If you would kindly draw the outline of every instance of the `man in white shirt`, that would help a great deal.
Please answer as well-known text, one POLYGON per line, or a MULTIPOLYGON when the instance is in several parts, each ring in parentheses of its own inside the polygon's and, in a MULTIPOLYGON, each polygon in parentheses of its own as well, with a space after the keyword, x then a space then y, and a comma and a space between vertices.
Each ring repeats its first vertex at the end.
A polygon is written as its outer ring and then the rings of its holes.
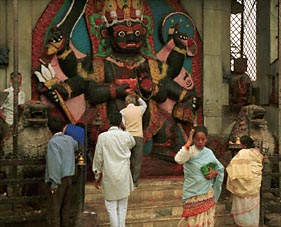
POLYGON ((125 101, 126 107, 120 111, 122 115, 122 121, 127 131, 131 133, 132 134, 137 144, 133 147, 131 157, 131 170, 134 183, 134 186, 137 187, 138 185, 138 180, 140 175, 142 158, 142 153, 144 142, 143 135, 142 118, 147 106, 146 102, 139 97, 138 97, 134 94, 129 94, 125 99, 125 101))
MULTIPOLYGON (((8 94, 7 98, 1 106, 1 109, 4 114, 6 119, 5 120, 6 122, 10 127, 13 123, 14 103, 14 90, 13 86, 14 80, 14 73, 11 73, 10 76, 10 87, 4 90, 4 92, 7 92, 8 94)), ((18 105, 20 105, 24 104, 25 100, 25 94, 23 90, 21 89, 22 81, 22 77, 21 73, 18 73, 18 86, 19 90, 18 97, 18 105)))
POLYGON ((132 146, 135 146, 135 141, 132 135, 128 132, 121 129, 122 121, 122 115, 118 112, 109 114, 109 121, 111 126, 107 131, 100 134, 97 141, 93 162, 92 169, 95 175, 95 185, 97 189, 102 185, 106 208, 108 212, 111 226, 125 227, 125 222, 129 195, 133 189, 133 182, 130 170, 130 159, 132 146))

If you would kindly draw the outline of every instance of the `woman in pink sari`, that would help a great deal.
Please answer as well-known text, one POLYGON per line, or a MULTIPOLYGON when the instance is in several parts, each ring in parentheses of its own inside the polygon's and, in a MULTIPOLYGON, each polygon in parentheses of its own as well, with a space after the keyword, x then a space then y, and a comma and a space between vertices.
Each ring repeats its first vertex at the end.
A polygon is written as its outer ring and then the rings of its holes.
POLYGON ((232 194, 232 208, 231 213, 233 216, 235 223, 240 227, 259 227, 260 207, 260 191, 262 176, 263 160, 263 156, 257 148, 255 148, 253 139, 249 136, 245 135, 240 138, 241 145, 242 149, 235 155, 226 169, 228 174, 227 183, 227 188, 232 194))

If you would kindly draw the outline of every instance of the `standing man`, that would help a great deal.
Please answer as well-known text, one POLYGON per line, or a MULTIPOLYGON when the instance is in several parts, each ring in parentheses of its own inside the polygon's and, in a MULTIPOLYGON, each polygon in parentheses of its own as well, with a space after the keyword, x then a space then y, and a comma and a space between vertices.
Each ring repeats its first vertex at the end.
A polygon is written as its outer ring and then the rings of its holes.
MULTIPOLYGON (((79 166, 78 162, 75 164, 77 164, 75 170, 75 174, 72 178, 72 184, 71 189, 72 193, 71 212, 70 217, 72 225, 73 226, 75 226, 79 212, 82 208, 82 204, 84 201, 84 189, 82 189, 82 183, 84 186, 86 179, 86 173, 85 168, 79 167, 81 168, 76 168, 79 166)), ((62 132, 66 135, 70 136, 78 142, 78 154, 76 154, 76 161, 78 161, 79 157, 84 157, 83 153, 87 151, 85 150, 87 147, 85 144, 85 132, 84 128, 79 126, 78 124, 73 124, 69 123, 67 124, 63 124, 65 125, 63 128, 62 132)))
MULTIPOLYGON (((14 112, 14 86, 13 88, 14 80, 14 74, 13 71, 10 75, 10 87, 6 89, 1 93, 0 104, 0 122, 1 120, 0 127, 0 142, 5 138, 7 134, 10 130, 13 124, 14 112)), ((21 73, 18 73, 18 90, 19 88, 18 97, 18 104, 19 106, 24 104, 25 102, 25 94, 23 90, 21 89, 22 81, 22 77, 21 73)))
POLYGON ((133 188, 133 182, 130 170, 130 162, 131 150, 135 143, 133 136, 128 131, 123 131, 120 127, 122 124, 122 115, 118 112, 109 114, 109 122, 111 126, 106 132, 99 134, 97 142, 93 162, 92 169, 95 175, 96 182, 95 184, 98 189, 102 185, 106 208, 109 215, 110 223, 110 227, 125 227, 126 214, 127 212, 128 198, 133 188))
POLYGON ((71 136, 65 135, 62 131, 65 125, 62 120, 58 117, 50 117, 48 120, 48 126, 53 136, 48 143, 48 147, 46 159, 46 163, 45 182, 50 184, 50 189, 49 204, 48 211, 48 221, 49 226, 58 227, 68 227, 72 226, 71 221, 71 211, 72 195, 71 191, 72 185, 72 177, 75 173, 75 153, 78 149, 78 143, 71 136))
POLYGON ((142 118, 145 111, 147 107, 147 105, 144 100, 134 94, 129 94, 125 99, 125 101, 126 107, 120 111, 122 115, 122 120, 125 127, 127 131, 131 133, 136 141, 136 145, 133 147, 131 157, 131 169, 134 185, 136 187, 138 187, 138 181, 140 174, 141 169, 142 153, 144 142, 143 135, 142 118))
MULTIPOLYGON (((1 108, 6 118, 5 120, 8 125, 11 126, 13 123, 14 104, 14 86, 13 88, 14 80, 14 75, 13 71, 10 75, 10 87, 4 90, 4 92, 7 92, 8 94, 7 98, 1 106, 1 108)), ((22 81, 22 77, 21 73, 18 73, 18 87, 19 91, 18 96, 18 105, 20 105, 24 104, 25 100, 25 94, 23 90, 21 89, 22 81)))

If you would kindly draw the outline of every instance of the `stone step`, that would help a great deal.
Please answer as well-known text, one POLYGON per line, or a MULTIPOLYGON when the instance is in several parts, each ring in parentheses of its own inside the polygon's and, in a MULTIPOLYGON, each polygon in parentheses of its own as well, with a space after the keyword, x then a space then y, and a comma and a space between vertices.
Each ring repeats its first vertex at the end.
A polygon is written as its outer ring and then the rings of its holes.
MULTIPOLYGON (((170 217, 159 217, 157 218, 153 218, 152 220, 146 219, 127 220, 126 223, 126 227, 173 227, 177 226, 178 221, 179 223, 180 218, 170 217)), ((108 227, 110 226, 109 223, 101 223, 103 224, 98 224, 97 227, 108 227)))
MULTIPOLYGON (((169 179, 157 180, 153 179, 145 180, 141 180, 137 189, 132 192, 129 198, 129 203, 138 203, 144 201, 155 201, 175 199, 180 199, 182 195, 182 187, 183 183, 181 178, 177 179, 169 179)), ((96 189, 93 183, 87 183, 85 190, 85 203, 94 203, 103 199, 102 189, 96 189)))
MULTIPOLYGON (((181 218, 168 218, 162 217, 164 218, 155 218, 152 220, 146 220, 148 219, 140 220, 134 220, 126 222, 126 227, 176 227, 180 219, 181 218)), ((216 220, 215 227, 238 227, 234 224, 227 224, 223 223, 221 224, 216 220)), ((98 227, 108 227, 110 226, 109 223, 103 223, 105 224, 100 224, 96 226, 98 227)))
MULTIPOLYGON (((152 219, 151 220, 146 218, 140 219, 140 218, 132 220, 131 218, 131 220, 127 218, 126 223, 126 227, 175 227, 179 221, 181 217, 156 217, 152 219)), ((77 225, 74 227, 110 227, 109 222, 102 223, 98 223, 97 214, 94 212, 84 211, 80 216, 77 225)), ((232 219, 229 214, 225 214, 221 215, 217 214, 215 218, 215 226, 218 227, 236 227, 236 225, 234 224, 232 219)))
MULTIPOLYGON (((181 216, 182 212, 182 206, 180 200, 172 200, 168 201, 163 201, 153 202, 149 201, 138 204, 128 204, 127 218, 126 218, 128 222, 138 220, 142 223, 142 220, 158 220, 162 218, 167 219, 175 220, 179 220, 181 216)), ((88 213, 97 213, 97 222, 100 224, 105 224, 109 222, 107 213, 104 204, 100 203, 96 203, 95 205, 87 205, 85 208, 88 213)), ((216 222, 218 226, 224 226, 224 225, 230 217, 230 215, 225 213, 225 208, 224 204, 216 204, 216 222)), ((232 223, 230 219, 229 223, 230 224, 232 223)))
MULTIPOLYGON (((181 200, 171 200, 169 201, 143 201, 142 203, 138 203, 132 204, 133 203, 128 203, 127 217, 125 218, 128 220, 144 219, 148 220, 153 219, 159 217, 180 217, 182 211, 181 200)), ((85 209, 92 212, 93 211, 97 213, 98 224, 99 223, 104 223, 108 222, 108 216, 104 203, 97 203, 93 205, 86 205, 85 209)))
MULTIPOLYGON (((182 209, 182 203, 181 199, 182 193, 183 177, 178 178, 164 179, 142 179, 139 184, 139 187, 130 194, 126 220, 126 227, 171 227, 176 226, 181 217, 182 209)), ((84 216, 89 216, 89 214, 94 214, 97 223, 96 226, 101 227, 109 226, 108 215, 105 208, 102 190, 97 190, 94 186, 94 184, 89 183, 86 185, 85 202, 85 212, 84 216)), ((225 204, 219 202, 216 206, 216 227, 235 227, 235 226, 230 215, 226 213, 225 204)), ((86 222, 85 227, 95 226, 86 222)))

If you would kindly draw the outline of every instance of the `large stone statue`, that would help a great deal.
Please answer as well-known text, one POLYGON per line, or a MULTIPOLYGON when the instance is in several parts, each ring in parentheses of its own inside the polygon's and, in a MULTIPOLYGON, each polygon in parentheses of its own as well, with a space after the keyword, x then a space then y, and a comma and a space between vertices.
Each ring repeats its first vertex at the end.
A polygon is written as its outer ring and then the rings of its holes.
POLYGON ((264 107, 252 104, 248 105, 242 107, 236 118, 236 121, 232 129, 231 133, 229 137, 229 145, 236 144, 240 145, 240 137, 244 135, 248 135, 252 137, 255 142, 256 147, 260 148, 262 153, 266 153, 267 155, 271 155, 275 153, 275 140, 273 136, 270 132, 267 125, 267 121, 265 119, 266 110, 264 107))
MULTIPOLYGON (((184 131, 193 125, 200 105, 200 97, 201 83, 200 66, 201 60, 197 57, 197 63, 192 61, 193 57, 197 55, 201 44, 195 28, 189 16, 182 12, 173 12, 180 7, 172 1, 163 1, 160 5, 153 1, 146 1, 135 0, 124 1, 120 0, 90 1, 80 0, 82 1, 66 1, 60 8, 55 18, 59 18, 50 25, 46 33, 44 47, 39 57, 42 64, 34 66, 34 71, 39 80, 38 86, 40 95, 44 95, 50 101, 73 123, 82 122, 87 123, 90 130, 89 142, 94 145, 98 134, 108 128, 107 114, 114 111, 120 111, 124 106, 124 99, 127 93, 134 92, 147 102, 148 107, 143 119, 145 144, 144 154, 151 154, 152 150, 156 153, 169 156, 170 152, 178 150, 184 141, 185 135, 184 131), (82 53, 75 44, 75 28, 81 26, 81 17, 88 34, 87 38, 90 43, 90 51, 82 53), (67 104, 75 98, 74 106, 84 112, 78 117, 67 104), (161 7, 165 10, 163 16, 155 15, 155 7, 161 7), (83 95, 91 106, 85 110, 83 95), (198 80, 195 87, 194 79, 198 80), (48 73, 51 77, 45 78, 48 73), (161 28, 160 37, 158 32, 161 28), (193 76, 194 67, 196 72, 193 76)), ((54 0, 49 6, 53 6, 59 2, 54 0)), ((82 29, 78 38, 82 39, 82 29)))
MULTIPOLYGON (((48 114, 49 106, 45 105, 38 101, 26 101, 21 107, 19 113, 18 136, 17 150, 17 154, 14 154, 13 147, 13 136, 11 132, 3 139, 1 149, 1 158, 9 160, 14 158, 31 159, 37 159, 44 158, 46 153, 47 147, 48 142, 51 137, 51 133, 47 127, 48 114)), ((33 184, 26 184, 15 187, 12 184, 8 186, 7 190, 8 196, 37 194, 40 194, 39 190, 43 190, 44 186, 43 182, 33 184)), ((44 177, 44 165, 17 165, 17 177, 24 179, 25 178, 44 177)), ((12 179, 15 178, 13 169, 14 165, 9 165, 7 166, 1 167, 0 171, 3 171, 8 179, 12 179)))

